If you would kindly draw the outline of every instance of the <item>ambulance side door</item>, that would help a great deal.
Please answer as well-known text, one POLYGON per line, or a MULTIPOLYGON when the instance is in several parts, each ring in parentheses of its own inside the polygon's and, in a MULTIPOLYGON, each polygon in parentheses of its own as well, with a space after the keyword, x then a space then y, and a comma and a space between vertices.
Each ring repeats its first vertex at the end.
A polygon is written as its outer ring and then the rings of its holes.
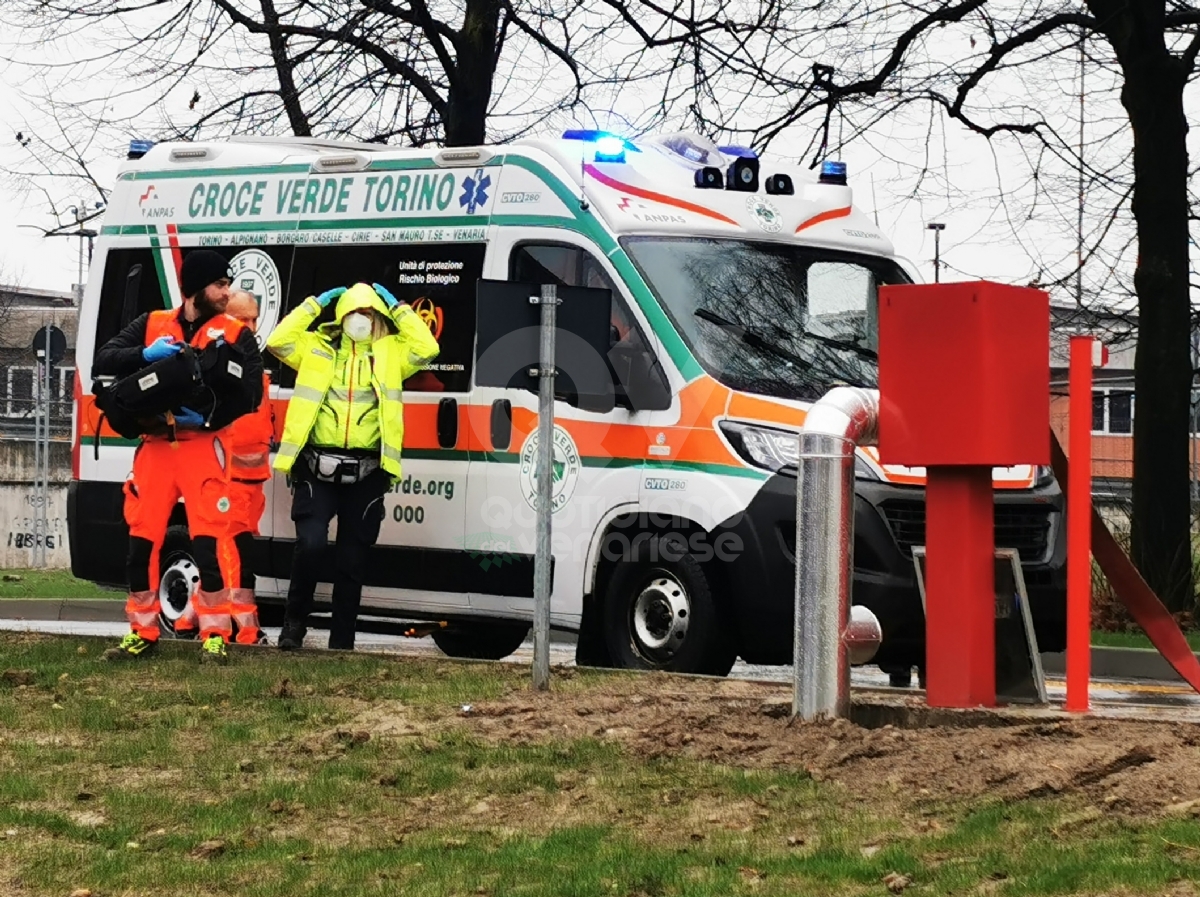
MULTIPOLYGON (((636 508, 642 478, 647 426, 652 412, 631 410, 620 385, 616 384, 617 404, 608 412, 586 411, 562 399, 555 402, 553 510, 553 549, 554 561, 552 615, 556 625, 577 625, 582 611, 583 584, 592 543, 601 522, 616 507, 636 508)), ((480 498, 468 511, 467 534, 485 534, 499 587, 472 593, 472 607, 490 614, 527 617, 532 615, 532 573, 535 550, 535 482, 537 394, 526 390, 476 387, 473 403, 488 405, 493 423, 487 452, 471 468, 471 496, 480 498)), ((611 293, 612 346, 653 346, 646 328, 637 319, 615 273, 588 241, 571 231, 540 230, 535 234, 501 230, 494 247, 497 259, 506 259, 508 281, 608 289, 611 293)))

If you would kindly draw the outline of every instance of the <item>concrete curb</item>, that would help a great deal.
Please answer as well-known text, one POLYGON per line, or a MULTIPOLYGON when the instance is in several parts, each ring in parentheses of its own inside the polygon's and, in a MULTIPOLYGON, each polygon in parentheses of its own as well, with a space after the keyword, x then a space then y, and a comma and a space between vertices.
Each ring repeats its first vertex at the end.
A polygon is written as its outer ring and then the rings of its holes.
MULTIPOLYGON (((1175 682, 1185 681, 1157 650, 1092 646, 1091 651, 1091 676, 1095 678, 1160 680, 1175 682)), ((1061 676, 1065 675, 1066 666, 1065 653, 1041 654, 1044 672, 1048 675, 1061 676)))
POLYGON ((0 599, 0 619, 33 620, 50 620, 76 622, 125 622, 126 618, 124 610, 125 600, 123 596, 113 599, 0 599))
MULTIPOLYGON (((123 597, 110 599, 0 599, 0 619, 35 620, 51 620, 73 622, 126 622, 123 597)), ((1091 675, 1095 678, 1126 680, 1149 680, 1179 682, 1184 681, 1157 650, 1093 646, 1091 650, 1091 675)), ((1065 653, 1043 653, 1041 657, 1044 671, 1047 676, 1065 676, 1065 653)))

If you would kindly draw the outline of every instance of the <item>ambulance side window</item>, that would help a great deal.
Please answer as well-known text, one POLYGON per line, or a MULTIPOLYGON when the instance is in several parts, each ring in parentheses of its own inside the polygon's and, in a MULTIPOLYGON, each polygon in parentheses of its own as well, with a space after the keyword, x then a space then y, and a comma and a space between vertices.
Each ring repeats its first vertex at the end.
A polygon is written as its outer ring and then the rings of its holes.
MULTIPOLYGON (((523 283, 550 284, 608 289, 612 297, 610 316, 610 347, 609 364, 614 376, 614 384, 618 400, 626 397, 624 385, 628 377, 618 374, 615 365, 627 366, 631 355, 639 353, 653 354, 645 337, 617 287, 597 259, 584 249, 566 244, 531 244, 522 244, 515 248, 510 262, 510 280, 523 283)), ((665 378, 661 387, 666 388, 665 378)))
POLYGON ((96 325, 95 351, 99 349, 122 330, 126 325, 144 313, 169 307, 169 301, 163 296, 152 250, 151 249, 112 249, 107 253, 96 325))

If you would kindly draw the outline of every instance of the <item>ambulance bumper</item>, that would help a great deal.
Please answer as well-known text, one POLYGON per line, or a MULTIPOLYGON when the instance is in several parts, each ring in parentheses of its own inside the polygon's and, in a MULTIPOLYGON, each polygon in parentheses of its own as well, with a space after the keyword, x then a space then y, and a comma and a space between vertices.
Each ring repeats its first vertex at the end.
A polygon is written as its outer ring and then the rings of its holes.
MULTIPOLYGON (((742 550, 724 564, 724 589, 739 636, 739 655, 749 663, 791 664, 794 609, 796 480, 794 471, 785 470, 768 479, 746 511, 718 529, 738 536, 742 550)), ((874 662, 883 667, 905 668, 924 663, 924 616, 912 558, 912 546, 924 544, 924 489, 856 480, 853 603, 869 607, 879 619, 884 637, 874 662)), ((1034 489, 995 492, 997 547, 1018 549, 1041 651, 1062 650, 1065 642, 1065 533, 1062 490, 1054 482, 1034 489)))

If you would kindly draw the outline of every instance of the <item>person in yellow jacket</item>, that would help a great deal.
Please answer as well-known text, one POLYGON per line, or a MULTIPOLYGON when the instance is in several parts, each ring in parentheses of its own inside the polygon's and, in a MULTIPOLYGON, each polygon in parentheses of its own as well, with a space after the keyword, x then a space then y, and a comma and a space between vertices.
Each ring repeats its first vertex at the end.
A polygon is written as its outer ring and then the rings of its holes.
POLYGON ((329 648, 353 650, 367 554, 377 539, 384 515, 383 496, 400 476, 403 433, 402 383, 436 357, 440 348, 429 328, 407 304, 398 301, 384 286, 359 283, 349 288, 337 287, 305 300, 276 326, 267 342, 267 350, 298 372, 274 468, 290 475, 292 487, 291 516, 297 532, 294 559, 279 648, 292 651, 302 647, 317 581, 330 581, 322 572, 330 520, 338 517, 329 648), (309 330, 324 309, 336 298, 335 321, 309 330))

